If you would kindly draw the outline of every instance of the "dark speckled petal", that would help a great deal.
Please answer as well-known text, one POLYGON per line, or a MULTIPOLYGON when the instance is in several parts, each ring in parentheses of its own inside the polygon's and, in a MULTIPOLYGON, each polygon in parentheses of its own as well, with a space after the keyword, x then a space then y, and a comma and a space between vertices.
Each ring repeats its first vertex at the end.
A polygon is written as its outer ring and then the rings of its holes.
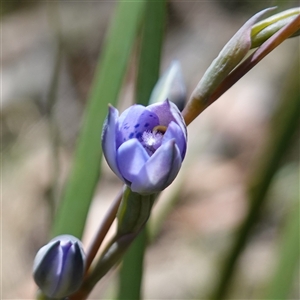
POLYGON ((171 102, 167 99, 162 103, 156 103, 147 107, 147 109, 153 112, 158 116, 160 124, 161 125, 167 126, 173 121, 179 125, 185 136, 186 139, 187 137, 187 132, 185 123, 183 118, 179 110, 175 104, 171 102))
POLYGON ((117 166, 116 157, 116 136, 117 124, 118 116, 119 114, 117 109, 112 106, 109 106, 109 112, 104 125, 103 127, 102 138, 102 145, 103 153, 105 157, 108 164, 115 174, 122 180, 123 180, 122 176, 119 171, 117 166))
POLYGON ((133 105, 125 111, 120 117, 118 121, 118 130, 116 138, 116 144, 117 148, 123 143, 130 139, 135 138, 141 140, 142 135, 144 131, 151 130, 155 126, 159 125, 159 120, 156 114, 148 110, 142 105, 133 105))

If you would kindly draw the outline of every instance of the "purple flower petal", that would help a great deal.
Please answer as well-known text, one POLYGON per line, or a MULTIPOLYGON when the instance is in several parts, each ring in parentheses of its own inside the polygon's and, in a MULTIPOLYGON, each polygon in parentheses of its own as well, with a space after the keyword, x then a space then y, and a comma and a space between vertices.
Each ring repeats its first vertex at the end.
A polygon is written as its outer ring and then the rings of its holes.
POLYGON ((62 263, 62 251, 60 251, 60 242, 58 241, 54 242, 54 241, 46 245, 41 248, 37 254, 34 263, 34 279, 38 286, 43 288, 43 292, 48 295, 52 296, 55 291, 60 279, 59 277, 62 263))
POLYGON ((117 166, 116 157, 116 131, 118 116, 119 114, 117 109, 112 106, 109 106, 109 112, 103 127, 102 136, 102 146, 104 155, 108 164, 115 174, 122 180, 122 176, 119 171, 117 166))
POLYGON ((156 103, 147 107, 147 109, 153 112, 157 115, 159 119, 160 125, 167 126, 173 121, 179 125, 185 136, 186 139, 187 135, 187 132, 185 123, 183 118, 179 110, 175 104, 166 99, 163 103, 156 103))
POLYGON ((162 140, 162 144, 163 144, 170 140, 175 139, 176 144, 178 147, 180 151, 182 160, 184 159, 186 151, 186 136, 185 138, 184 133, 181 129, 176 123, 172 121, 169 125, 166 132, 165 133, 162 140))
POLYGON ((179 110, 176 105, 167 100, 162 103, 158 103, 145 107, 141 105, 134 105, 123 112, 118 119, 118 110, 111 107, 107 119, 102 138, 103 151, 109 165, 119 178, 129 185, 133 191, 144 194, 155 193, 164 189, 174 180, 180 168, 186 152, 186 141, 187 135, 186 126, 179 110), (167 127, 165 134, 163 127, 153 131, 152 129, 159 125, 167 127))
POLYGON ((160 147, 142 167, 139 173, 135 177, 132 182, 131 187, 132 191, 142 194, 149 194, 158 192, 162 190, 168 186, 175 178, 178 173, 181 166, 182 161, 181 156, 179 149, 175 143, 174 139, 167 142, 160 147))
POLYGON ((116 135, 117 143, 117 148, 124 142, 129 139, 128 138, 128 137, 133 130, 132 129, 137 122, 137 121, 142 113, 144 112, 145 108, 144 106, 135 104, 125 110, 120 116, 118 120, 117 137, 116 135))
POLYGON ((142 135, 144 131, 151 130, 155 126, 159 125, 159 120, 156 114, 150 111, 141 105, 134 105, 123 112, 120 117, 118 121, 117 144, 117 148, 123 143, 130 139, 135 138, 141 140, 142 135))
POLYGON ((76 243, 71 245, 67 252, 68 253, 64 253, 64 259, 62 268, 61 273, 61 277, 62 277, 58 286, 55 294, 62 297, 66 294, 66 290, 70 294, 76 291, 82 280, 82 273, 83 275, 85 270, 85 266, 83 263, 81 256, 80 246, 76 243), (63 274, 69 274, 69 276, 63 277, 63 274))
POLYGON ((74 293, 80 286, 83 279, 85 268, 85 255, 80 241, 74 237, 69 235, 61 235, 53 239, 39 250, 34 260, 33 273, 34 279, 37 284, 45 295, 52 298, 64 298, 70 294, 74 293))
POLYGON ((137 139, 134 138, 122 144, 119 148, 117 152, 117 161, 120 172, 123 176, 128 182, 132 182, 136 177, 142 167, 147 161, 149 158, 149 156, 144 148, 137 139))

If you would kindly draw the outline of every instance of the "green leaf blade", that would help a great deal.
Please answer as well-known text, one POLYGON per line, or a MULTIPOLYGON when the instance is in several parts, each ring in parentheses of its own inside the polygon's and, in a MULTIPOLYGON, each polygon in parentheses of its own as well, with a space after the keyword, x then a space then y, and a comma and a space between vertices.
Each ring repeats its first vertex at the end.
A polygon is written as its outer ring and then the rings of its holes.
POLYGON ((81 134, 78 139, 77 149, 75 153, 74 162, 61 204, 58 210, 52 231, 53 236, 66 233, 71 234, 79 238, 82 236, 88 211, 100 173, 100 166, 102 155, 100 140, 102 131, 102 126, 106 116, 108 103, 115 104, 119 93, 132 48, 145 4, 144 0, 136 2, 128 2, 120 1, 116 8, 115 14, 110 27, 109 33, 107 37, 104 50, 96 70, 94 81, 84 118, 81 134))
MULTIPOLYGON (((147 1, 145 20, 142 40, 141 51, 139 62, 139 67, 137 81, 136 98, 136 102, 146 106, 148 104, 152 90, 158 80, 159 74, 161 52, 165 22, 166 6, 166 1, 161 1, 155 2, 147 1)), ((129 299, 134 300, 141 299, 141 293, 143 271, 144 253, 146 249, 147 240, 145 228, 144 228, 125 254, 124 257, 119 279, 119 289, 117 299, 122 300, 129 299)))
POLYGON ((274 273, 264 299, 289 299, 291 288, 294 281, 294 278, 299 267, 299 230, 300 226, 299 217, 299 201, 297 201, 296 205, 293 206, 289 215, 286 221, 285 227, 282 233, 281 240, 281 250, 279 254, 277 267, 274 273))

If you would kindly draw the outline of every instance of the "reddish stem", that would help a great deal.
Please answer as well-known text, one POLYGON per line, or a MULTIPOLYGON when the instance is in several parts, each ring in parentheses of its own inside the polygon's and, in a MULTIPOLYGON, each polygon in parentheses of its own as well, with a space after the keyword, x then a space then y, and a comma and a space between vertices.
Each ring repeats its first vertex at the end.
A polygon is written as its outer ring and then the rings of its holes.
MULTIPOLYGON (((88 276, 88 272, 93 261, 98 252, 99 249, 102 243, 116 216, 122 198, 123 192, 123 187, 111 205, 100 226, 87 252, 86 263, 86 269, 85 280, 88 276)), ((86 299, 89 293, 86 289, 81 288, 74 294, 67 299, 72 300, 82 300, 86 299)))
POLYGON ((123 187, 122 189, 114 200, 109 209, 102 222, 90 247, 87 252, 86 263, 86 273, 89 269, 89 268, 93 261, 102 243, 116 216, 122 197, 123 193, 123 187))

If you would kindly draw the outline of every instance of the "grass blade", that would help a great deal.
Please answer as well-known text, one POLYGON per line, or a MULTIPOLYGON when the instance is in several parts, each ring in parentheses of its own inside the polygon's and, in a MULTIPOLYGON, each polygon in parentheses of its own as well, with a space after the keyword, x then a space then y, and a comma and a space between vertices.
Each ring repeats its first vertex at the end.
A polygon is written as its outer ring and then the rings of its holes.
MULTIPOLYGON (((165 1, 160 1, 156 2, 148 1, 146 7, 145 24, 144 22, 141 50, 137 80, 136 98, 138 103, 145 105, 147 105, 153 88, 157 81, 159 76, 160 59, 164 29, 166 5, 165 1)), ((129 299, 133 300, 141 298, 141 290, 143 270, 144 252, 145 252, 147 240, 146 235, 146 230, 144 229, 129 248, 124 257, 123 264, 121 268, 120 275, 118 299, 129 299)))
POLYGON ((300 226, 299 217, 300 217, 299 210, 299 201, 297 201, 296 205, 293 206, 291 211, 286 221, 285 227, 282 233, 281 247, 281 251, 279 254, 279 258, 276 270, 270 284, 264 299, 289 299, 291 288, 294 281, 294 277, 299 266, 299 230, 300 226))
POLYGON ((103 123, 107 113, 107 103, 115 104, 118 96, 129 59, 131 49, 135 39, 143 10, 145 5, 145 1, 141 0, 137 2, 129 2, 119 1, 107 35, 104 49, 97 67, 93 85, 83 121, 82 130, 79 137, 73 165, 63 198, 57 214, 52 232, 54 236, 65 233, 71 234, 80 238, 83 232, 86 218, 95 187, 98 181, 100 173, 100 164, 102 156, 100 141, 103 123))
POLYGON ((131 300, 141 299, 141 289, 143 274, 143 267, 144 253, 146 249, 147 239, 147 232, 145 227, 139 234, 130 247, 124 257, 122 266, 120 270, 119 291, 118 298, 116 298, 120 300, 124 300, 133 299, 131 300))
POLYGON ((143 105, 148 105, 151 93, 159 77, 161 52, 165 22, 165 16, 166 4, 164 0, 156 2, 148 0, 146 8, 146 13, 142 36, 141 50, 140 54, 139 65, 136 88, 136 102, 143 105))

